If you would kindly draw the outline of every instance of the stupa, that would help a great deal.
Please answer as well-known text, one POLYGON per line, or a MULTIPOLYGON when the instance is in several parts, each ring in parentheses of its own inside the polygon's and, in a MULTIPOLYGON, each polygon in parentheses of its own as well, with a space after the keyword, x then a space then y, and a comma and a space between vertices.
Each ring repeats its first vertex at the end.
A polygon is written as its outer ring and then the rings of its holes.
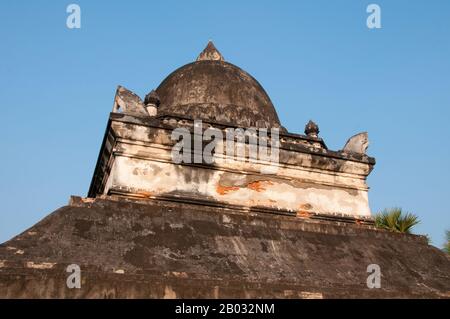
POLYGON ((428 244, 424 236, 395 233, 375 228, 369 205, 367 179, 375 164, 375 159, 367 155, 368 133, 360 133, 350 138, 340 151, 329 150, 321 137, 317 123, 306 121, 305 134, 289 133, 281 124, 275 108, 263 87, 248 73, 228 62, 210 41, 197 60, 176 70, 143 98, 120 85, 117 90, 87 197, 72 196, 68 205, 60 208, 29 229, 0 246, 0 298, 333 298, 450 297, 450 261, 444 253, 428 244), (377 265, 381 278, 375 287, 368 284, 370 265, 377 265), (204 155, 213 132, 216 140, 208 161, 204 155), (174 161, 174 148, 183 154, 183 161, 174 161), (262 154, 260 145, 268 145, 262 154))

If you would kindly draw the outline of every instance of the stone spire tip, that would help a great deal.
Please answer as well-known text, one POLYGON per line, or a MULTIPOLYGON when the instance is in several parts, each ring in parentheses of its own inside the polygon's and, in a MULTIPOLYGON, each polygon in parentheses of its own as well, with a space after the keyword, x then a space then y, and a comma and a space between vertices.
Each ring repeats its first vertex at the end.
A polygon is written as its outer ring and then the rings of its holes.
POLYGON ((220 52, 218 51, 211 40, 209 40, 207 45, 205 49, 201 52, 197 59, 197 61, 205 61, 209 60, 218 61, 224 61, 224 59, 220 52))

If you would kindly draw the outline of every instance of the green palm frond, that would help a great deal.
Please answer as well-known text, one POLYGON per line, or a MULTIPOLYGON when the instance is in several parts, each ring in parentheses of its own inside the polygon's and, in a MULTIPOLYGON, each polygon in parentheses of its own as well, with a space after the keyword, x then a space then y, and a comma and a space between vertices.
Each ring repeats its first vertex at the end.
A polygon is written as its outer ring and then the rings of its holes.
POLYGON ((375 216, 375 225, 380 228, 386 229, 392 231, 404 233, 410 233, 412 228, 420 222, 417 216, 413 214, 409 213, 403 213, 401 208, 392 208, 390 209, 386 209, 381 212, 375 216))
POLYGON ((410 213, 406 213, 404 216, 399 219, 399 231, 405 233, 410 233, 411 228, 418 224, 420 222, 419 221, 418 217, 410 213))
POLYGON ((450 253, 450 230, 447 230, 446 233, 446 243, 444 245, 444 251, 448 253, 449 255, 450 253))

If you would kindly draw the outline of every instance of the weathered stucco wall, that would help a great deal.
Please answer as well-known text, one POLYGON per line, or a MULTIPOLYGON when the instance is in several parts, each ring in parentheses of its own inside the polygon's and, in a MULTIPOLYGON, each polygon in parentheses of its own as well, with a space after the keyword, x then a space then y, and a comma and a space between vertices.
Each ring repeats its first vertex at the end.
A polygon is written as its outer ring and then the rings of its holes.
POLYGON ((230 160, 225 153, 214 153, 214 164, 175 164, 172 159, 171 151, 175 142, 170 139, 171 129, 115 120, 111 124, 110 129, 114 138, 113 146, 108 159, 109 164, 101 194, 116 194, 146 197, 170 197, 199 199, 236 205, 284 210, 301 214, 315 213, 326 214, 339 214, 355 216, 370 216, 366 178, 374 165, 368 162, 328 156, 326 149, 316 143, 308 148, 301 145, 307 152, 298 147, 302 140, 288 142, 281 136, 281 146, 278 164, 260 161, 249 161, 248 157, 230 160), (263 171, 269 165, 276 166, 276 173, 268 174, 263 171), (293 143, 298 149, 290 149, 293 143))
POLYGON ((338 213, 352 215, 370 216, 370 212, 368 204, 367 190, 354 189, 320 184, 318 179, 314 182, 303 182, 301 178, 295 179, 286 179, 274 176, 227 171, 211 168, 192 167, 165 162, 161 162, 121 156, 117 156, 113 165, 108 186, 105 190, 106 194, 117 193, 126 194, 127 192, 145 196, 155 196, 159 195, 189 198, 198 198, 238 205, 265 207, 275 209, 281 209, 295 212, 338 213))

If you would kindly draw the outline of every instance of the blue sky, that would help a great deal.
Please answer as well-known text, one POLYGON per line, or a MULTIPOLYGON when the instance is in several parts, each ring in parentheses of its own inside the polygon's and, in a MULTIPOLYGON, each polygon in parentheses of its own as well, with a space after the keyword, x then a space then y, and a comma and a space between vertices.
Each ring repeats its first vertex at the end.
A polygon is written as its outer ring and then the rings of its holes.
POLYGON ((143 96, 158 85, 173 69, 194 60, 210 38, 228 61, 241 67, 258 79, 270 96, 285 127, 292 132, 302 133, 307 120, 312 119, 319 124, 322 136, 330 149, 339 150, 352 134, 368 130, 371 143, 368 153, 378 161, 368 180, 370 205, 373 211, 396 206, 417 214, 422 221, 414 232, 431 235, 434 245, 441 246, 444 241, 444 231, 450 228, 449 188, 450 172, 450 1, 134 1, 1 1, 0 6, 0 87, 2 110, 2 149, 0 159, 0 243, 28 228, 54 210, 68 202, 70 195, 86 195, 118 83, 143 96), (366 8, 371 2, 381 6, 382 29, 369 30, 366 25, 366 8), (75 2, 81 6, 81 30, 66 28, 66 6, 75 2))

